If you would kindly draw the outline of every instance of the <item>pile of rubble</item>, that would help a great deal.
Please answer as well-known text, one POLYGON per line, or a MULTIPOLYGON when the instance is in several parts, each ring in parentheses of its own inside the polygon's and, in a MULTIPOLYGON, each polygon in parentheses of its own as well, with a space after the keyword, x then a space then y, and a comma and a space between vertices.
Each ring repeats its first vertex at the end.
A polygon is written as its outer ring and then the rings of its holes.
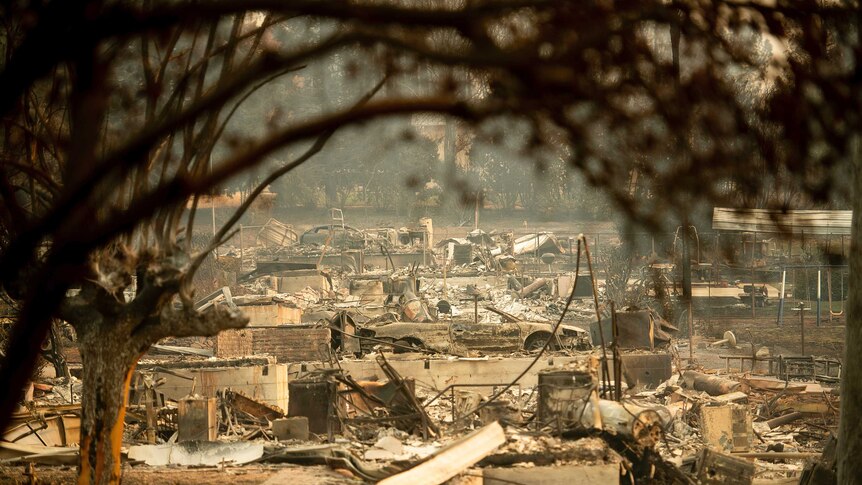
MULTIPOLYGON (((602 374, 602 359, 596 355, 538 371, 536 386, 463 386, 440 390, 418 384, 414 378, 404 378, 380 352, 374 359, 385 380, 358 380, 338 366, 301 371, 288 382, 290 399, 286 410, 231 388, 217 389, 213 398, 199 394, 193 378, 187 396, 169 400, 160 390, 170 369, 144 370, 135 373, 127 416, 124 459, 130 464, 200 466, 257 462, 272 463, 325 464, 364 479, 405 483, 419 473, 439 477, 435 484, 456 476, 473 476, 514 481, 529 468, 535 476, 601 478, 615 482, 654 480, 664 483, 752 483, 753 478, 787 478, 831 473, 831 431, 837 421, 838 399, 834 390, 818 382, 798 382, 748 374, 725 374, 681 369, 652 389, 632 385, 615 401, 615 383, 602 374)), ((27 409, 20 412, 0 443, 3 459, 48 464, 74 464, 80 423, 79 382, 73 379, 70 385, 61 378, 53 385, 38 383, 27 409)))
MULTIPOLYGON (((701 368, 679 356, 680 345, 676 327, 649 308, 598 307, 599 280, 560 263, 573 243, 543 232, 522 236, 473 231, 464 238, 448 238, 435 244, 429 220, 413 228, 360 231, 344 226, 319 226, 303 234, 272 220, 257 233, 260 246, 235 248, 229 256, 234 282, 196 301, 198 311, 221 304, 242 310, 251 320, 248 328, 223 332, 211 339, 170 339, 159 343, 139 362, 131 382, 123 438, 125 463, 130 466, 214 466, 269 463, 328 466, 362 479, 387 483, 440 483, 456 477, 499 483, 593 483, 752 483, 754 477, 817 480, 834 472, 834 431, 839 405, 833 361, 755 352, 748 356, 725 355, 725 370, 701 368), (732 359, 751 360, 751 372, 730 372, 732 359), (759 374, 752 370, 768 362, 770 370, 759 374), (523 271, 526 261, 540 269, 523 271)), ((64 377, 38 380, 0 442, 0 459, 8 463, 75 464, 80 437, 81 383, 68 371, 64 377)), ((718 342, 737 344, 732 334, 718 342)))

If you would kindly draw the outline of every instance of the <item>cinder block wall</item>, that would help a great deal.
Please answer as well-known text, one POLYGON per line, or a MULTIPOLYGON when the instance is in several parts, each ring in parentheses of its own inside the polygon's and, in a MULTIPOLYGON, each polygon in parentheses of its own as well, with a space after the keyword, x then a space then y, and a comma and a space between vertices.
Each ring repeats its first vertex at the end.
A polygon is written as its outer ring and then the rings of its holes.
POLYGON ((289 326, 248 328, 240 330, 230 330, 219 333, 216 339, 215 353, 216 357, 223 358, 240 357, 254 355, 268 355, 276 357, 278 362, 296 362, 321 360, 321 350, 331 342, 331 331, 327 328, 311 328, 291 325, 289 326))
POLYGON ((247 328, 235 330, 224 330, 217 334, 215 341, 214 351, 216 356, 222 358, 244 357, 245 356, 253 355, 253 348, 252 329, 247 328))
POLYGON ((296 362, 321 360, 321 351, 323 345, 330 345, 331 331, 327 328, 307 328, 292 326, 283 327, 269 327, 253 329, 253 350, 255 354, 260 355, 264 354, 276 357, 278 362, 296 362))

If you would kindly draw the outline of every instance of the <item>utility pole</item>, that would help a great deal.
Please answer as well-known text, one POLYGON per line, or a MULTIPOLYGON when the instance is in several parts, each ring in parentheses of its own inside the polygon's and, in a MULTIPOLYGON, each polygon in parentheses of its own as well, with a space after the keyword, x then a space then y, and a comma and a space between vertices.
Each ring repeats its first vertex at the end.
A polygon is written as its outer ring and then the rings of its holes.
POLYGON ((683 252, 682 259, 682 285, 684 301, 690 304, 692 296, 691 265, 690 254, 690 250, 688 238, 688 232, 689 226, 686 220, 682 228, 682 248, 683 252))
MULTIPOLYGON (((687 216, 683 218, 682 235, 683 244, 682 269, 683 302, 688 311, 689 343, 689 363, 693 362, 693 326, 690 251, 688 241, 689 220, 687 216)), ((680 51, 682 12, 678 12, 677 21, 670 23, 670 36, 672 55, 672 67, 674 88, 678 91, 681 86, 680 51)), ((676 144, 681 156, 685 156, 682 149, 688 142, 688 133, 679 134, 681 138, 676 144)))
POLYGON ((689 344, 689 362, 693 361, 693 326, 692 303, 691 263, 690 256, 690 251, 688 239, 688 233, 689 225, 686 217, 682 230, 682 246, 683 250, 682 261, 682 272, 683 300, 684 304, 687 309, 688 320, 689 344))

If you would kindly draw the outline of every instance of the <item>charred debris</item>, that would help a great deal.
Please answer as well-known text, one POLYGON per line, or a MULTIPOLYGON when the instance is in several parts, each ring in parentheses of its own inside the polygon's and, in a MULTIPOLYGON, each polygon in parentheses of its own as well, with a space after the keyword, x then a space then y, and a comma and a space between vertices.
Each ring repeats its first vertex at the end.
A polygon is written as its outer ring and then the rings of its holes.
MULTIPOLYGON (((609 276, 589 254, 587 238, 542 232, 527 234, 474 230, 461 237, 436 237, 430 218, 413 227, 358 230, 342 222, 299 231, 276 220, 243 233, 237 246, 219 249, 217 278, 224 286, 196 301, 199 309, 221 304, 241 309, 251 320, 246 329, 226 331, 211 339, 175 339, 157 344, 141 359, 132 378, 124 429, 124 466, 226 467, 255 463, 325 465, 362 480, 394 484, 478 481, 485 483, 580 483, 753 483, 754 478, 818 484, 834 482, 834 430, 840 405, 837 386, 842 362, 834 357, 787 352, 740 330, 714 331, 715 321, 688 326, 686 313, 669 316, 658 303, 620 309, 608 296, 609 276)), ((0 459, 5 465, 48 466, 76 464, 80 431, 80 384, 74 337, 58 326, 45 355, 51 365, 34 382, 12 424, 0 440, 0 459)), ((726 306, 751 311, 770 307, 768 284, 719 284, 736 299, 726 306)), ((650 261, 643 271, 661 274, 674 262, 650 261)), ((677 286, 668 278, 665 292, 673 296, 677 286)))

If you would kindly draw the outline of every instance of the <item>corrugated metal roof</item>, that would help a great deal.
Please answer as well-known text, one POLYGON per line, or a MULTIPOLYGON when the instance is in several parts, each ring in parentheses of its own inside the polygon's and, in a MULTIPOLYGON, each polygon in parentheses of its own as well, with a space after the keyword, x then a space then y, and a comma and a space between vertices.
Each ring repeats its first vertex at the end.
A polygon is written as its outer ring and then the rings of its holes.
POLYGON ((852 211, 846 210, 791 210, 784 212, 776 210, 752 209, 714 208, 712 229, 716 230, 752 232, 801 234, 812 235, 849 235, 851 231, 852 211))

